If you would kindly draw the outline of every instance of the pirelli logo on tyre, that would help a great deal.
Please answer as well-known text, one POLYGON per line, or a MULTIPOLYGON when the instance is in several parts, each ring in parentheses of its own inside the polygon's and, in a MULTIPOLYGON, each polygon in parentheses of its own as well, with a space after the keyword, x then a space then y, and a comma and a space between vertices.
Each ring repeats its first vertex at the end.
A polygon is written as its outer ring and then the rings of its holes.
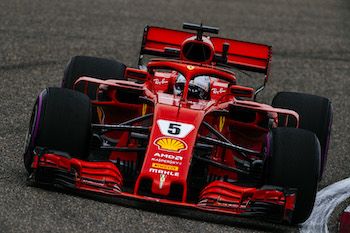
POLYGON ((164 137, 155 139, 154 144, 159 147, 157 148, 160 150, 162 150, 174 152, 180 152, 184 150, 187 150, 188 147, 186 143, 179 139, 170 138, 164 137))

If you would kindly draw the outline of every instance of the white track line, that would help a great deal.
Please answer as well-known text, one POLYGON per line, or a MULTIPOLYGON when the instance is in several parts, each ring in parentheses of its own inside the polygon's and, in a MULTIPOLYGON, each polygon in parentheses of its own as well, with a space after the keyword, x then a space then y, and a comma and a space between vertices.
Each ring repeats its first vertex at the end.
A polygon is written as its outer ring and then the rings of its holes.
POLYGON ((350 206, 349 206, 343 211, 346 212, 350 213, 350 206))
POLYGON ((308 220, 301 225, 300 230, 301 233, 312 232, 328 233, 328 229, 327 225, 329 218, 335 207, 350 196, 350 178, 347 178, 331 185, 326 187, 317 193, 314 208, 308 220))

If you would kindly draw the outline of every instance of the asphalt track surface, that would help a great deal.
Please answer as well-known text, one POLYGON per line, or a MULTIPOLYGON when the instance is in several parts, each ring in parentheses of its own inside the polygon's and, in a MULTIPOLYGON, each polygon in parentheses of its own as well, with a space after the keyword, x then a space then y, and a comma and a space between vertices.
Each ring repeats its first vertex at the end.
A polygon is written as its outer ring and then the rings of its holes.
MULTIPOLYGON (((289 226, 264 222, 265 221, 205 214, 174 209, 152 208, 134 203, 97 198, 90 195, 81 195, 63 190, 48 189, 32 186, 26 182, 27 174, 23 164, 23 155, 24 139, 34 101, 40 91, 49 86, 59 86, 66 63, 73 55, 85 55, 116 59, 132 67, 136 67, 143 29, 146 24, 182 30, 182 22, 200 23, 221 28, 219 36, 273 45, 273 53, 270 80, 264 92, 259 95, 259 102, 270 103, 277 91, 294 91, 320 95, 328 98, 332 101, 334 108, 333 128, 325 176, 320 185, 320 189, 349 177, 350 159, 350 117, 350 2, 346 0, 271 0, 267 1, 255 0, 251 1, 235 0, 178 0, 168 1, 154 0, 150 1, 142 0, 73 0, 69 1, 55 0, 46 1, 34 0, 0 0, 0 172, 0 232, 182 232, 299 232, 299 226, 289 226)), ((338 219, 343 210, 349 205, 350 201, 346 200, 336 207, 331 216, 328 224, 329 232, 336 232, 338 219)))

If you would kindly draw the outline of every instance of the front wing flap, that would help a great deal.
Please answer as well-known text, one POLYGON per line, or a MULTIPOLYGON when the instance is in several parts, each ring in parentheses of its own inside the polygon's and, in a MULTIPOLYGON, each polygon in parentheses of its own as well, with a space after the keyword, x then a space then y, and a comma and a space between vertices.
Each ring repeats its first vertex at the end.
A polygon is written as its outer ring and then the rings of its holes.
POLYGON ((35 183, 49 185, 53 185, 57 184, 69 188, 132 199, 188 208, 197 209, 211 212, 236 215, 248 217, 261 217, 269 220, 281 222, 284 221, 291 222, 296 198, 296 190, 283 188, 274 186, 264 186, 260 188, 238 186, 224 181, 217 180, 212 182, 203 189, 200 195, 198 203, 191 203, 184 201, 175 201, 167 199, 167 195, 162 198, 150 197, 124 191, 123 188, 123 178, 117 166, 111 162, 90 162, 77 159, 72 157, 66 153, 58 151, 51 151, 36 147, 33 154, 35 154, 32 165, 33 172, 30 177, 35 183))
POLYGON ((223 181, 218 180, 211 183, 202 191, 198 205, 202 208, 228 213, 232 213, 249 217, 257 217, 261 216, 270 220, 291 222, 292 214, 294 209, 296 197, 296 189, 290 189, 266 185, 260 188, 250 187, 243 187, 231 184, 223 181))
POLYGON ((35 170, 31 176, 36 183, 48 185, 58 184, 70 188, 113 195, 119 194, 121 192, 121 188, 123 184, 123 178, 118 168, 112 162, 89 162, 73 158, 66 153, 58 151, 49 151, 36 147, 34 151, 35 156, 32 167, 35 170))

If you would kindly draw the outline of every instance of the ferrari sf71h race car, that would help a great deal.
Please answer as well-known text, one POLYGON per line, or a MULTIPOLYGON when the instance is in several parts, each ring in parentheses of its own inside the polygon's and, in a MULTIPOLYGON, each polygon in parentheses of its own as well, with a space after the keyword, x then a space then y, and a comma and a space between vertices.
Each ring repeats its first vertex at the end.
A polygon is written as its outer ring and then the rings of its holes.
POLYGON ((144 30, 138 69, 128 68, 123 64, 113 60, 82 56, 73 57, 66 67, 61 88, 47 88, 41 92, 35 103, 26 140, 24 162, 30 179, 39 184, 63 186, 69 188, 147 202, 233 215, 264 218, 273 221, 293 223, 305 222, 312 210, 319 182, 324 174, 332 119, 332 105, 328 99, 312 95, 280 91, 274 98, 271 106, 257 102, 256 97, 268 81, 272 50, 272 46, 209 36, 205 34, 218 34, 219 28, 185 23, 182 28, 195 31, 194 33, 147 26, 144 30), (263 84, 255 88, 238 85, 238 72, 241 76, 253 74, 263 77, 263 84))

